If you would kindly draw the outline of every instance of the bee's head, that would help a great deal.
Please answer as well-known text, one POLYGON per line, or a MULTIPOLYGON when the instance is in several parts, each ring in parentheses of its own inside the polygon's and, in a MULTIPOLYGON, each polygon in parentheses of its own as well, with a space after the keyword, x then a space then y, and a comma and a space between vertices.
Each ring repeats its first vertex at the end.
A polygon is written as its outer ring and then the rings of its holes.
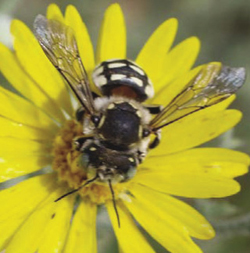
POLYGON ((109 180, 113 183, 124 182, 129 180, 135 175, 138 162, 134 155, 112 150, 94 143, 91 144, 84 148, 83 152, 79 158, 79 162, 82 167, 85 168, 87 173, 88 173, 90 178, 96 175, 98 176, 99 181, 104 182, 108 182, 109 180))
POLYGON ((145 118, 143 114, 146 114, 141 107, 136 107, 137 104, 134 104, 128 101, 113 101, 115 102, 110 102, 103 112, 98 123, 97 128, 98 135, 102 143, 108 148, 116 150, 126 150, 130 148, 134 144, 141 140, 145 136, 144 133, 145 118))

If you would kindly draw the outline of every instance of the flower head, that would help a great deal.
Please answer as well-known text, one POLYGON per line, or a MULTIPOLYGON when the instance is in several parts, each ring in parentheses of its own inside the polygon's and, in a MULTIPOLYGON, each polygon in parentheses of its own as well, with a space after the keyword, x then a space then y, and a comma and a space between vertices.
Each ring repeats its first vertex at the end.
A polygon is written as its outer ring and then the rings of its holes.
POLYGON ((35 23, 36 38, 20 20, 13 21, 11 31, 14 38, 14 52, 0 44, 0 70, 22 97, 0 87, 1 155, 0 181, 3 182, 38 171, 45 166, 53 168, 45 174, 37 173, 22 182, 1 191, 0 232, 0 249, 9 252, 96 252, 96 221, 97 205, 104 204, 107 209, 122 252, 155 252, 135 224, 135 220, 157 241, 171 253, 202 252, 191 238, 208 239, 214 237, 214 230, 205 218, 184 202, 172 196, 192 198, 215 198, 228 196, 238 192, 241 186, 233 179, 246 173, 249 162, 248 156, 240 152, 219 148, 194 148, 224 133, 240 121, 241 113, 227 108, 234 98, 233 94, 243 83, 244 69, 224 67, 219 63, 210 63, 191 69, 199 51, 199 40, 193 36, 170 50, 177 28, 177 19, 170 19, 157 28, 133 62, 126 59, 126 35, 124 17, 118 4, 111 5, 105 13, 98 42, 96 57, 86 28, 74 6, 68 6, 64 17, 56 4, 48 7, 47 18, 39 16, 35 23), (123 130, 133 133, 126 122, 118 127, 110 121, 123 122, 125 116, 138 122, 138 136, 123 135, 123 130), (71 87, 77 98, 78 105, 65 84, 65 79, 71 87), (104 86, 114 80, 117 86, 105 91, 104 86), (71 189, 78 192, 55 202, 71 189), (118 136, 110 134, 112 125, 119 132, 118 136), (131 81, 125 85, 120 76, 131 81), (148 99, 144 102, 141 96, 143 92, 148 99), (149 98, 153 93, 151 83, 154 87, 155 97, 149 98), (117 213, 121 223, 120 229, 117 222, 117 213), (118 120, 118 116, 121 111, 123 116, 118 120), (164 105, 163 111, 159 106, 150 105, 164 105), (89 93, 89 86, 95 94, 89 93), (153 110, 159 110, 154 117, 153 110), (76 203, 76 196, 81 200, 76 203))

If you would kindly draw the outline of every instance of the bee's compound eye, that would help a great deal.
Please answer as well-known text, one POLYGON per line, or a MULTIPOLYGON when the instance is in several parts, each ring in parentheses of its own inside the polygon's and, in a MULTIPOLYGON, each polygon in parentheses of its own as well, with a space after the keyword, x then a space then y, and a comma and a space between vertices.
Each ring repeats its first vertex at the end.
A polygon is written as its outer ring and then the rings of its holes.
POLYGON ((98 126, 98 125, 100 121, 101 116, 93 115, 91 117, 91 121, 96 125, 94 126, 98 126))
POLYGON ((142 137, 144 137, 144 138, 149 136, 151 132, 150 130, 145 128, 144 130, 143 128, 142 137))

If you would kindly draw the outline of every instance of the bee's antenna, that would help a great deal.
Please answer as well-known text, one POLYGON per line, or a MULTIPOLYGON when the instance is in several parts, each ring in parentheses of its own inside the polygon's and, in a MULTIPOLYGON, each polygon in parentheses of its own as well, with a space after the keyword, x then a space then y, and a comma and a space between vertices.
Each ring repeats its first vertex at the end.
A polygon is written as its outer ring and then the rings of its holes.
POLYGON ((112 200, 116 215, 117 216, 118 226, 120 229, 120 220, 119 215, 116 204, 115 200, 115 196, 111 181, 110 178, 108 181, 110 190, 112 195, 112 200))
POLYGON ((88 180, 82 185, 76 189, 69 192, 63 195, 54 201, 55 202, 57 202, 65 197, 74 193, 78 191, 89 184, 96 180, 96 179, 100 177, 97 175, 93 178, 88 180))

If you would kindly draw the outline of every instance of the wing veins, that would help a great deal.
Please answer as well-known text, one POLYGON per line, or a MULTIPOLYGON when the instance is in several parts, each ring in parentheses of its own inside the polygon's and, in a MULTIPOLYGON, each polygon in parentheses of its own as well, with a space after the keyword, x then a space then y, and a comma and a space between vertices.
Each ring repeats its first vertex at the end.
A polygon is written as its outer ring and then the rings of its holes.
POLYGON ((92 115, 95 112, 93 99, 87 74, 80 57, 76 41, 73 30, 69 27, 63 24, 56 20, 47 19, 39 14, 34 23, 35 34, 41 46, 48 58, 51 62, 56 68, 68 84, 73 92, 76 96, 80 103, 81 103, 88 113, 92 115))
POLYGON ((161 128, 166 126, 200 110, 208 107, 218 103, 227 98, 236 92, 243 84, 245 80, 245 68, 233 68, 221 65, 217 63, 209 63, 203 67, 203 68, 179 94, 173 98, 169 104, 154 118, 151 120, 150 124, 152 131, 156 131, 161 128))

